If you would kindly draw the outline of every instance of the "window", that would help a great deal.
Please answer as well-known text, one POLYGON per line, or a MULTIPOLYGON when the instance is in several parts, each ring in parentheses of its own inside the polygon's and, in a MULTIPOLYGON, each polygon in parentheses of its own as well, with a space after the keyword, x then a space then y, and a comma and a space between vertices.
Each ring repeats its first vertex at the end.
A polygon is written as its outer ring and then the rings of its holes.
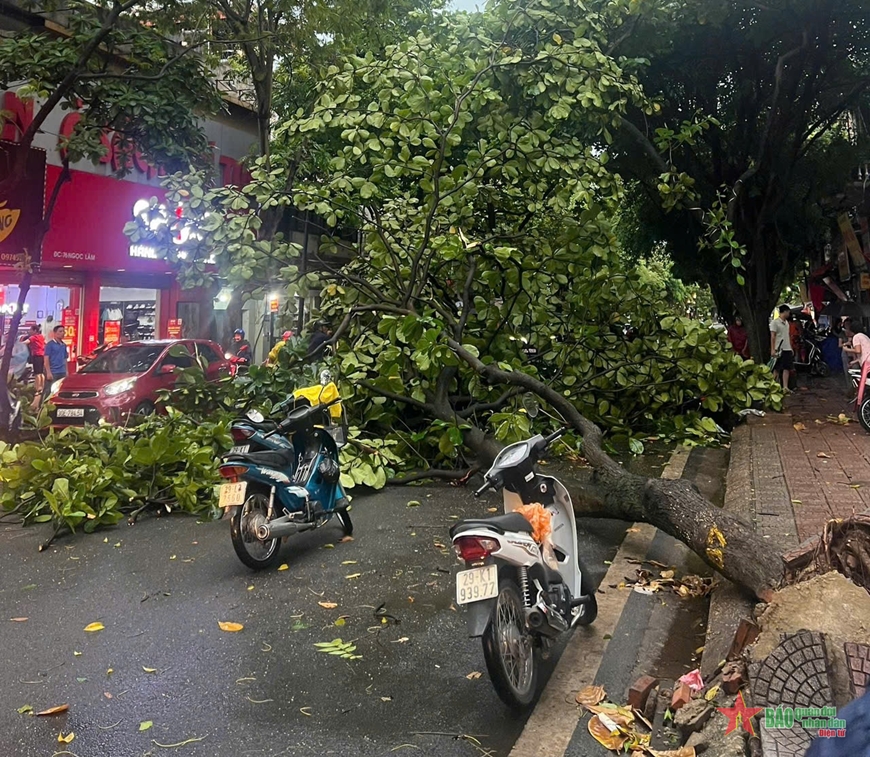
POLYGON ((140 374, 146 372, 160 355, 162 348, 158 345, 132 345, 113 347, 97 357, 92 362, 82 369, 82 373, 90 373, 119 374, 129 373, 140 374))
POLYGON ((210 345, 203 343, 196 343, 197 350, 200 356, 210 365, 221 360, 222 356, 215 352, 215 351, 210 345))
POLYGON ((192 367, 193 363, 193 358, 188 350, 186 346, 178 344, 172 346, 167 354, 161 362, 161 367, 169 365, 174 366, 180 369, 184 369, 192 367))

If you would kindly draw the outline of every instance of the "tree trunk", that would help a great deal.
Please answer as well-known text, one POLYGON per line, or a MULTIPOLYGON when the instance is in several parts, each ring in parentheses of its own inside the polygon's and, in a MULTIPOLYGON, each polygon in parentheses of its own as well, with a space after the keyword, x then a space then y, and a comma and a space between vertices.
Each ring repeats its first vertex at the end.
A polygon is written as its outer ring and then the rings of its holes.
MULTIPOLYGON (((575 511, 582 515, 592 515, 647 522, 684 543, 710 566, 728 579, 746 588, 765 602, 782 582, 783 566, 781 558, 750 524, 730 512, 718 508, 699 494, 697 489, 687 482, 648 478, 628 473, 602 450, 600 429, 582 415, 570 401, 536 378, 518 371, 505 371, 494 365, 486 365, 454 340, 448 339, 449 345, 459 357, 489 382, 521 387, 536 394, 561 414, 583 438, 583 452, 594 473, 574 494, 575 511)), ((478 434, 466 433, 466 439, 470 445, 488 439, 487 446, 475 450, 483 460, 491 454, 492 441, 478 429, 478 434)))
POLYGON ((9 330, 7 334, 2 357, 0 361, 0 439, 11 440, 10 431, 10 424, 11 406, 8 385, 9 370, 17 331, 22 319, 25 301, 30 288, 33 276, 32 272, 29 268, 24 274, 19 285, 19 293, 16 312, 13 314, 9 330))

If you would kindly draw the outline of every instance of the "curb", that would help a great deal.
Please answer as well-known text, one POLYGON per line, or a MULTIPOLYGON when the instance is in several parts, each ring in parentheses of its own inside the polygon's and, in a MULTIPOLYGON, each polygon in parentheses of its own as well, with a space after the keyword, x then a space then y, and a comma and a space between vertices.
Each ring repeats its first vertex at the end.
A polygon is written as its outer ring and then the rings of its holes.
MULTIPOLYGON (((580 712, 574 698, 577 692, 594 681, 631 592, 606 590, 600 600, 597 621, 590 626, 576 629, 567 644, 554 670, 519 737, 510 752, 509 757, 560 757, 565 754, 580 720, 580 712)), ((618 549, 600 586, 617 584, 634 569, 628 559, 643 560, 658 530, 646 523, 636 523, 631 528, 618 549)), ((667 479, 680 479, 692 450, 683 446, 675 448, 660 477, 667 479)))
MULTIPOLYGON (((731 582, 719 576, 719 583, 711 594, 704 651, 702 655, 700 668, 703 678, 709 678, 726 657, 737 629, 742 619, 752 619, 753 599, 731 582)), ((723 509, 739 515, 752 522, 753 518, 752 455, 751 429, 748 424, 742 424, 732 433, 731 452, 727 474, 723 509)))

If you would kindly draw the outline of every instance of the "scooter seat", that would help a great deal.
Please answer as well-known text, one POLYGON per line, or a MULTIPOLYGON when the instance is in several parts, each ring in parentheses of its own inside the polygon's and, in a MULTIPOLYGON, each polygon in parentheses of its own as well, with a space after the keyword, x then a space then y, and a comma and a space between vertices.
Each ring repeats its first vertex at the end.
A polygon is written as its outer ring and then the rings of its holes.
POLYGON ((248 426, 257 430, 267 432, 274 431, 277 427, 277 422, 269 420, 265 420, 261 422, 257 422, 247 418, 239 418, 234 421, 232 425, 248 426))
POLYGON ((454 525, 450 530, 451 537, 469 530, 480 528, 488 528, 500 534, 510 531, 533 533, 533 528, 531 524, 525 517, 518 513, 513 512, 480 519, 469 519, 454 525))
POLYGON ((295 463, 296 455, 295 451, 291 449, 285 450, 270 450, 253 452, 242 454, 228 454, 224 459, 225 462, 231 462, 236 461, 245 462, 260 466, 277 469, 284 469, 292 467, 295 463))

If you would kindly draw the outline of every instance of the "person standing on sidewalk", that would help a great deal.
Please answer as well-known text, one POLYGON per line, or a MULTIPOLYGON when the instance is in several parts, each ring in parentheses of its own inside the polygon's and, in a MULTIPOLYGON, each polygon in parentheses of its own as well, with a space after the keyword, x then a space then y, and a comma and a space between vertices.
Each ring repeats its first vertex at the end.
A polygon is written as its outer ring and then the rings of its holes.
POLYGON ((774 374, 778 381, 780 380, 786 394, 790 393, 788 386, 790 373, 793 369, 794 361, 794 355, 790 337, 789 317, 792 311, 788 305, 783 304, 778 308, 779 316, 770 323, 771 341, 771 357, 774 361, 773 368, 774 374))
POLYGON ((30 334, 24 341, 28 344, 30 351, 30 359, 33 370, 35 391, 33 400, 31 404, 31 409, 35 411, 40 406, 45 384, 45 339, 41 332, 41 327, 37 324, 30 326, 30 334))
POLYGON ((46 385, 44 393, 46 397, 51 393, 51 387, 53 383, 67 376, 68 349, 63 341, 65 334, 65 328, 61 325, 56 325, 50 334, 50 339, 45 347, 46 369, 46 385))

